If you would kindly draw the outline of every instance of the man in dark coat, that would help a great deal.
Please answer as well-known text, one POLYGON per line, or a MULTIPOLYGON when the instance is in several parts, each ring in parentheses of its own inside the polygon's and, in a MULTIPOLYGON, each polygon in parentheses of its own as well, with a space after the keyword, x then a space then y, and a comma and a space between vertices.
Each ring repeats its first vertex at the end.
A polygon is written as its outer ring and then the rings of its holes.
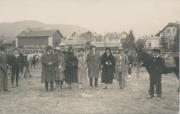
POLYGON ((55 80, 55 70, 57 62, 58 62, 56 56, 54 54, 53 48, 50 46, 48 46, 46 50, 46 53, 43 55, 42 56, 41 60, 42 66, 41 81, 43 83, 45 83, 45 88, 47 92, 48 90, 48 85, 50 82, 50 89, 52 92, 53 88, 53 83, 55 80))
POLYGON ((76 56, 74 55, 73 48, 71 47, 69 47, 68 52, 66 56, 66 58, 65 63, 66 67, 65 70, 66 68, 65 73, 65 80, 66 82, 69 86, 71 89, 71 84, 73 83, 77 83, 78 82, 77 75, 78 64, 78 60, 76 56))
POLYGON ((154 49, 152 50, 153 52, 153 57, 149 66, 150 66, 149 71, 150 69, 149 75, 150 73, 150 88, 149 90, 150 98, 153 98, 154 96, 154 85, 156 88, 157 97, 160 98, 162 93, 161 77, 161 75, 163 71, 165 65, 164 64, 164 60, 161 56, 160 58, 160 50, 158 49, 154 49))
POLYGON ((22 62, 23 57, 22 59, 20 55, 19 56, 19 51, 16 47, 13 51, 13 54, 10 61, 10 65, 12 69, 12 73, 11 82, 12 86, 14 86, 14 78, 16 78, 16 86, 18 86, 19 74, 20 69, 22 62))
POLYGON ((110 48, 106 48, 105 51, 106 52, 102 55, 101 59, 102 71, 101 79, 102 83, 105 83, 104 89, 107 89, 107 85, 110 84, 112 84, 114 76, 115 70, 115 58, 112 54, 110 48))
POLYGON ((8 86, 8 81, 7 70, 8 66, 7 59, 6 55, 4 51, 5 51, 5 47, 1 46, 0 49, 0 92, 1 90, 8 91, 7 84, 8 86))

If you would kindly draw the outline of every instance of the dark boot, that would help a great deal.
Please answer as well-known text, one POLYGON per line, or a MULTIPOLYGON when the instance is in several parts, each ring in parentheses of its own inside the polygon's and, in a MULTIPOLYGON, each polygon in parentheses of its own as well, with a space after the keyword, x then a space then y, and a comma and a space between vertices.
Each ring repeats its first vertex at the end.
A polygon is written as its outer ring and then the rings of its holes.
POLYGON ((50 82, 50 91, 53 91, 53 82, 50 82))
POLYGON ((45 82, 45 88, 47 92, 48 90, 48 82, 45 82))

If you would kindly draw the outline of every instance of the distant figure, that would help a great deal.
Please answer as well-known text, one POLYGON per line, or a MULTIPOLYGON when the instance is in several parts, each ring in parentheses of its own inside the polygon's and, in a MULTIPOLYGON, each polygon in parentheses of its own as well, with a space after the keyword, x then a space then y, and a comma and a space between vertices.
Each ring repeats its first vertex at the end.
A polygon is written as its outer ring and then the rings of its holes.
POLYGON ((29 62, 30 56, 29 54, 25 54, 24 57, 24 65, 25 69, 24 74, 24 78, 26 78, 28 74, 29 77, 32 77, 32 74, 31 76, 29 65, 30 67, 30 60, 29 62))
POLYGON ((19 76, 20 69, 22 64, 21 61, 22 63, 22 59, 20 55, 19 56, 19 51, 16 47, 13 51, 13 56, 12 56, 10 61, 10 65, 12 68, 12 72, 11 83, 14 88, 14 78, 16 78, 16 86, 18 86, 19 76))
POLYGON ((62 90, 63 86, 63 82, 65 79, 65 60, 64 55, 61 51, 59 47, 57 47, 53 50, 55 51, 55 55, 57 59, 58 62, 56 64, 56 74, 55 78, 56 84, 56 88, 59 90, 60 87, 62 90))
POLYGON ((7 57, 5 53, 5 47, 1 46, 0 49, 0 91, 3 90, 4 91, 8 91, 8 77, 7 72, 8 68, 7 57))
POLYGON ((65 80, 66 82, 69 86, 69 88, 71 88, 71 84, 74 83, 78 83, 78 81, 77 77, 78 79, 77 74, 78 64, 78 60, 76 56, 74 55, 74 51, 72 47, 69 47, 68 52, 66 56, 65 64, 66 64, 65 76, 65 80))
POLYGON ((102 72, 101 79, 102 83, 106 84, 104 85, 104 89, 107 89, 109 84, 112 84, 114 76, 115 70, 115 58, 112 54, 110 48, 106 48, 105 51, 105 52, 101 57, 102 72))
POLYGON ((20 64, 19 62, 20 68, 20 75, 23 76, 24 72, 24 57, 23 53, 19 53, 20 59, 20 64))
POLYGON ((53 91, 53 83, 55 80, 55 71, 56 65, 58 61, 57 61, 56 57, 53 52, 53 48, 50 46, 49 45, 46 49, 46 53, 43 55, 42 56, 41 60, 42 66, 41 81, 43 83, 45 83, 45 88, 47 92, 49 90, 49 86, 48 86, 50 82, 50 91, 53 91))
POLYGON ((85 84, 87 81, 87 67, 86 56, 83 48, 82 47, 79 51, 78 60, 78 77, 79 89, 80 89, 84 88, 82 87, 84 83, 85 84))
POLYGON ((128 73, 128 68, 129 62, 128 57, 121 48, 120 50, 119 48, 119 54, 117 54, 116 59, 115 75, 115 76, 117 80, 118 80, 120 89, 124 89, 124 88, 126 85, 126 80, 128 73))
POLYGON ((88 71, 88 75, 90 82, 90 86, 92 89, 93 85, 93 79, 94 81, 94 85, 96 89, 98 85, 98 77, 100 76, 99 72, 100 74, 100 55, 97 53, 96 48, 97 47, 93 46, 92 45, 91 50, 87 56, 87 63, 88 71))
POLYGON ((37 55, 36 54, 32 56, 31 67, 32 68, 36 69, 35 68, 37 63, 37 55))

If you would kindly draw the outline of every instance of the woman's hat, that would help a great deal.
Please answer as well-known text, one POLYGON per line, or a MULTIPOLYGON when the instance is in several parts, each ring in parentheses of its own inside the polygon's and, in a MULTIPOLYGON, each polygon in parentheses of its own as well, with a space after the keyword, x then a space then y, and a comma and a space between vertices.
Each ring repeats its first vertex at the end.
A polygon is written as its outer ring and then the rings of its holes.
POLYGON ((160 49, 156 48, 152 49, 153 52, 157 52, 160 53, 161 52, 160 49))
POLYGON ((20 51, 19 50, 18 48, 14 48, 12 51, 12 52, 16 51, 20 51))

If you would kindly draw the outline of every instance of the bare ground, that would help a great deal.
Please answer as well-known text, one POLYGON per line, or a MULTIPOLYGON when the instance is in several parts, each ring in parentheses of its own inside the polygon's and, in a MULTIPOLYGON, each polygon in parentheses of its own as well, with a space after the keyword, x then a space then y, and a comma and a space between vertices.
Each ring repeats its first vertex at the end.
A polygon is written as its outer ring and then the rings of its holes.
POLYGON ((96 89, 90 89, 87 84, 85 89, 79 90, 75 84, 71 90, 65 87, 62 91, 45 92, 44 88, 44 84, 40 84, 40 72, 41 72, 40 68, 36 68, 38 69, 33 73, 33 78, 20 78, 20 86, 16 88, 9 87, 9 92, 0 92, 0 114, 49 114, 72 113, 100 113, 98 114, 107 113, 152 113, 154 114, 159 113, 166 114, 164 113, 173 114, 177 114, 179 111, 179 94, 175 91, 177 90, 178 82, 174 74, 168 74, 168 76, 163 76, 162 81, 163 90, 163 95, 160 101, 156 97, 153 99, 147 99, 148 94, 147 93, 149 86, 149 82, 148 75, 143 69, 138 80, 136 77, 136 72, 134 71, 131 79, 128 79, 127 86, 124 90, 120 90, 116 81, 115 80, 112 86, 112 89, 103 90, 101 85, 99 81, 99 87, 96 89))

